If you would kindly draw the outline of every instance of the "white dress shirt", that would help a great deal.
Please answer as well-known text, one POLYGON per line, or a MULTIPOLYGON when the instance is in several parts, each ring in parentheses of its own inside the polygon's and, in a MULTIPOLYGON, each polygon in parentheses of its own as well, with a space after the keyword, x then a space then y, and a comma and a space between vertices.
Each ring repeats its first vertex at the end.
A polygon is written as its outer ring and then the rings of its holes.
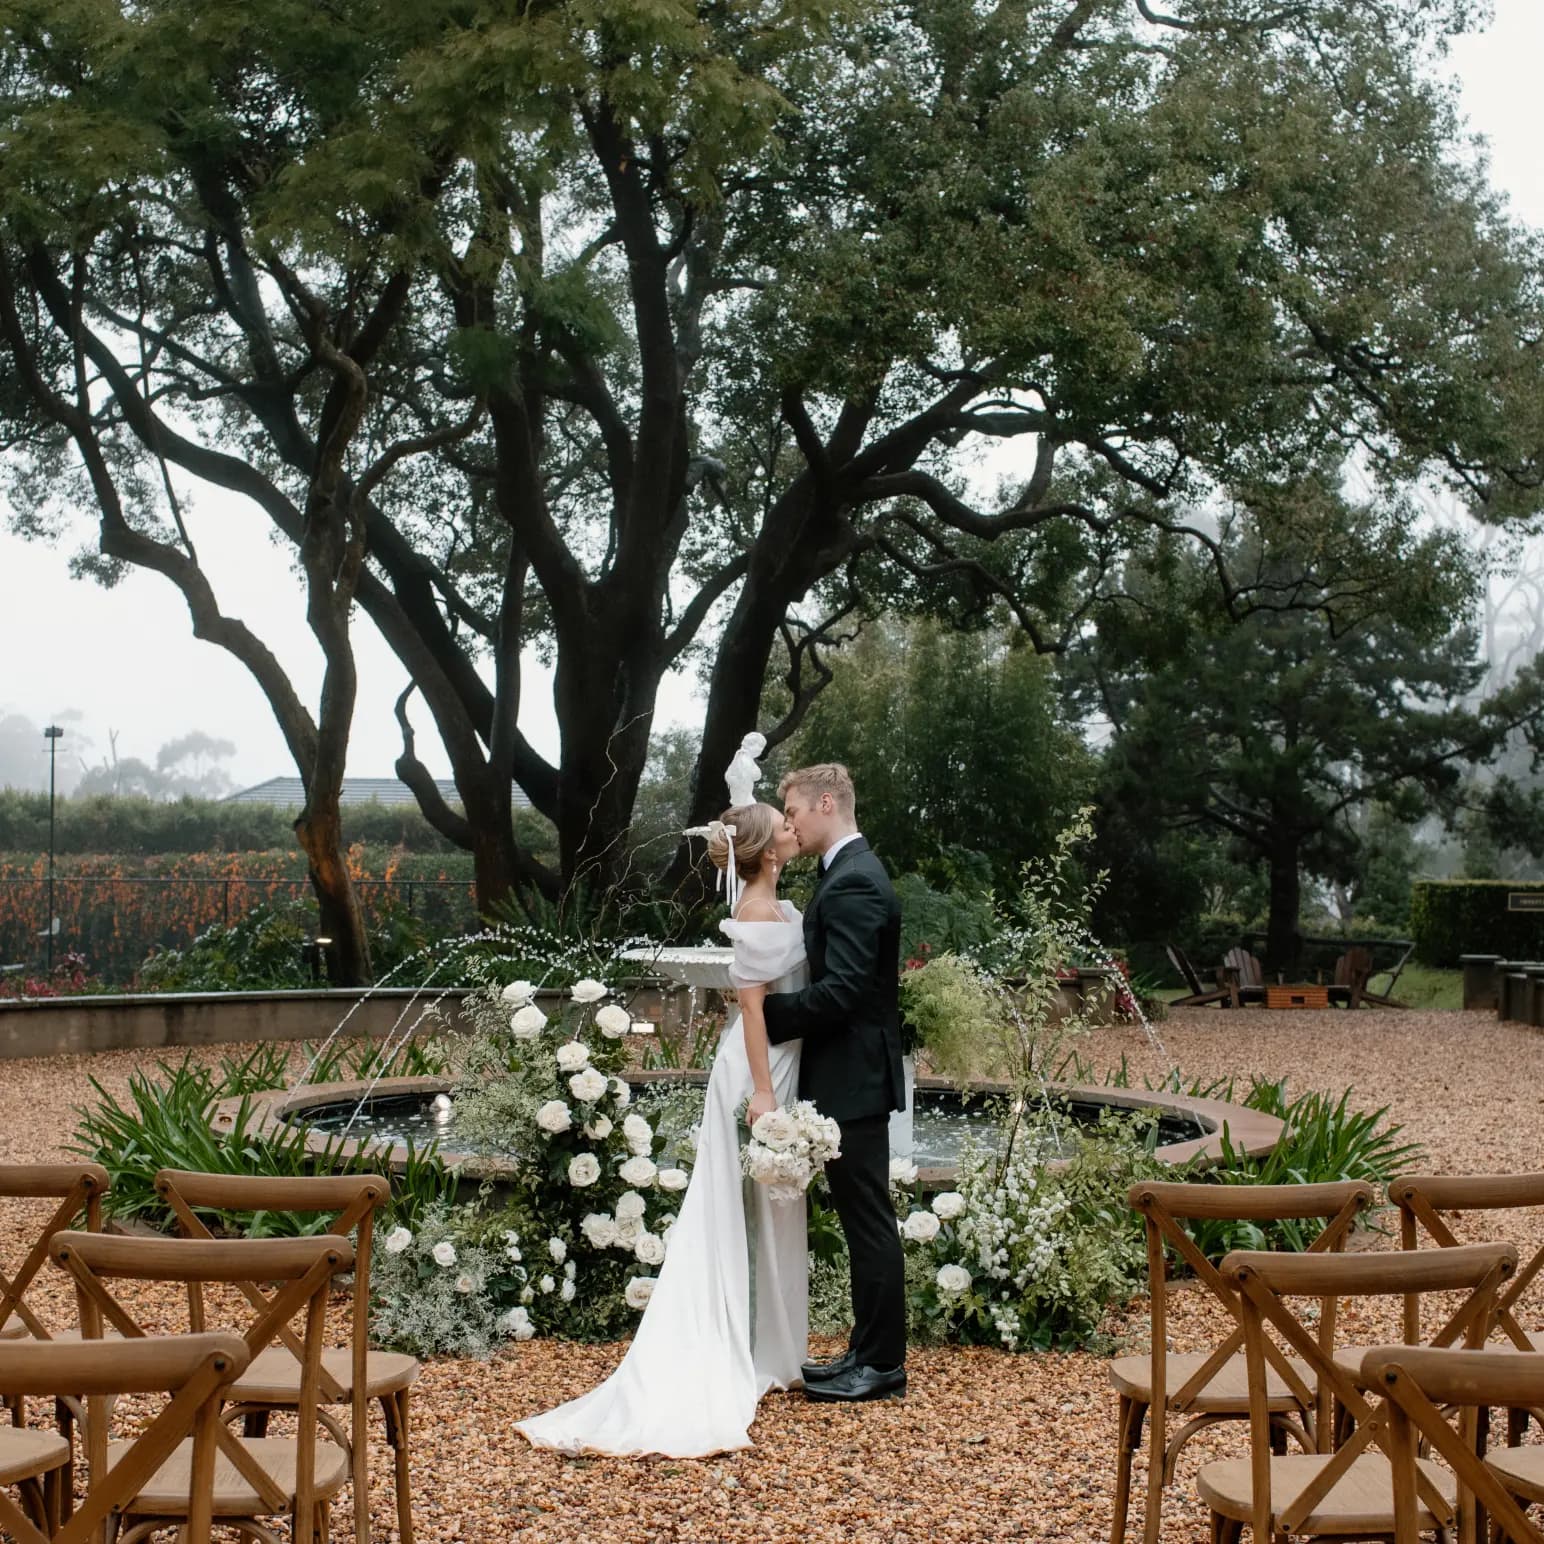
POLYGON ((828 869, 839 851, 844 846, 860 837, 862 833, 855 831, 839 839, 830 846, 822 856, 821 861, 822 870, 828 869))

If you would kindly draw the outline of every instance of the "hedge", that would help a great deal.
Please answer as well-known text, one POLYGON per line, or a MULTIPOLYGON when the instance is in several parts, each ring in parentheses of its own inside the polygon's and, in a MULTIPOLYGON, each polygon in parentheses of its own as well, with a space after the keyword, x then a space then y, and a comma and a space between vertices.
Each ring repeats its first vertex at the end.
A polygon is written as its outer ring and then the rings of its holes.
POLYGON ((1509 959, 1544 959, 1544 912, 1508 911, 1508 894, 1523 892, 1544 895, 1544 882, 1485 880, 1419 880, 1412 886, 1411 931, 1417 960, 1429 967, 1456 968, 1463 954, 1493 954, 1509 959))

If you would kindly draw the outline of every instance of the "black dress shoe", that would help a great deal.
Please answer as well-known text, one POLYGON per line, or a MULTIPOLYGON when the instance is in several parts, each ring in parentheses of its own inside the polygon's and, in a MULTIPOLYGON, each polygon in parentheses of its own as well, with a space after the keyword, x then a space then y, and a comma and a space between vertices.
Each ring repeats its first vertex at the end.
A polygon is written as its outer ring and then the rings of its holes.
POLYGON ((827 1402, 854 1402, 905 1397, 908 1380, 903 1366, 888 1371, 861 1365, 854 1365, 832 1377, 807 1386, 805 1392, 809 1400, 827 1402))
POLYGON ((812 1362, 803 1364, 801 1370, 805 1384, 809 1385, 825 1382, 847 1371, 856 1365, 853 1353, 850 1349, 828 1362, 812 1362))

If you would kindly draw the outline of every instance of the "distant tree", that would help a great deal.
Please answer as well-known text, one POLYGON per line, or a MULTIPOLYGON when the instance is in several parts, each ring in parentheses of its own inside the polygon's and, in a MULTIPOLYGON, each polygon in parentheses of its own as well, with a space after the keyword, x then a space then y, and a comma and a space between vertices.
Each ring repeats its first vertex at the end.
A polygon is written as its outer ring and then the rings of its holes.
POLYGON ((109 730, 109 755, 97 764, 86 768, 74 791, 82 796, 141 797, 159 800, 182 797, 217 798, 231 789, 231 780, 218 763, 236 754, 234 743, 195 731, 162 745, 152 765, 137 757, 119 757, 117 748, 120 731, 109 730))
POLYGON ((1297 960, 1303 874, 1346 883, 1365 870, 1374 833, 1358 815, 1376 802, 1401 826, 1435 810, 1458 814, 1467 770, 1494 757, 1515 729, 1536 731, 1544 704, 1544 682, 1531 667, 1471 712, 1459 706, 1484 670, 1470 616, 1479 584, 1471 556, 1449 532, 1416 535, 1399 512, 1344 501, 1336 474, 1235 507, 1219 539, 1230 565, 1268 605, 1236 615, 1195 553, 1164 542, 1125 568, 1122 587, 1074 663, 1079 704, 1105 712, 1114 728, 1104 775, 1106 794, 1130 828, 1208 826, 1263 865, 1269 876, 1267 953, 1273 968, 1291 969, 1297 960))
POLYGON ((1079 735, 1063 718, 1050 662, 1035 653, 1020 633, 1002 628, 955 633, 933 622, 889 620, 876 623, 829 661, 833 678, 812 705, 801 727, 779 752, 779 766, 836 760, 848 765, 857 786, 859 822, 867 838, 895 872, 919 872, 942 881, 964 853, 984 854, 996 884, 1011 891, 1024 861, 1049 853, 1057 835, 1083 801, 1092 780, 1093 760, 1079 735))

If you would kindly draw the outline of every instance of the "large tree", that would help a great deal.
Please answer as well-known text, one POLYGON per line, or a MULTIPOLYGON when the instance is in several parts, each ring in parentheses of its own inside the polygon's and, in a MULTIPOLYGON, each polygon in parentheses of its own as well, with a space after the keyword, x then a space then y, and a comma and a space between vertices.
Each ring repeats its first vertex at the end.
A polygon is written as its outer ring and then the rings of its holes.
POLYGON ((1463 701, 1485 670, 1476 630, 1462 619, 1475 610, 1479 581, 1472 555, 1451 531, 1414 532, 1405 513, 1347 501, 1336 477, 1327 475, 1228 510, 1217 542, 1231 570, 1260 603, 1241 615, 1228 609, 1206 561, 1165 541, 1127 564, 1096 629, 1068 665, 1081 709, 1103 715, 1112 727, 1102 782, 1109 816, 1126 832, 1209 829, 1268 875, 1267 957, 1272 969, 1291 970, 1297 962, 1303 876, 1344 884, 1362 878, 1380 826, 1367 813, 1378 806, 1384 824, 1412 824, 1431 812, 1455 816, 1467 800, 1467 775, 1497 755, 1515 731, 1537 738, 1544 715, 1544 676, 1532 665, 1471 711, 1463 701))
MULTIPOLYGON (((444 805, 416 754, 410 692, 399 768, 440 830, 474 852, 484 902, 523 882, 551 890, 620 865, 662 674, 695 660, 707 674, 708 706, 691 815, 709 814, 771 666, 789 675, 789 734, 826 676, 819 654, 829 619, 895 594, 975 608, 1001 600, 1038 648, 1065 645, 1131 526, 1184 525, 1172 502, 1245 475, 1283 477, 1330 442, 1357 444, 1391 481, 1434 468, 1496 519, 1537 504, 1544 433, 1537 250, 1507 223, 1463 145, 1431 60, 1464 0, 1347 5, 1337 0, 1036 0, 851 0, 473 3, 276 0, 8 0, 0 6, 7 141, 0 169, 0 294, 17 369, 0 394, 35 465, 68 433, 103 515, 103 553, 161 569, 193 595, 201 571, 164 498, 157 463, 250 497, 301 555, 340 681, 346 600, 368 612, 404 665, 449 755, 463 810, 444 805), (534 645, 554 659, 560 755, 548 761, 521 734, 522 652, 534 645), (961 496, 975 451, 1018 438, 1034 468, 984 505, 961 496), (512 779, 558 827, 559 873, 521 851, 510 821, 512 779)), ((258 649, 226 631, 273 700, 304 770, 309 734, 258 649)))

